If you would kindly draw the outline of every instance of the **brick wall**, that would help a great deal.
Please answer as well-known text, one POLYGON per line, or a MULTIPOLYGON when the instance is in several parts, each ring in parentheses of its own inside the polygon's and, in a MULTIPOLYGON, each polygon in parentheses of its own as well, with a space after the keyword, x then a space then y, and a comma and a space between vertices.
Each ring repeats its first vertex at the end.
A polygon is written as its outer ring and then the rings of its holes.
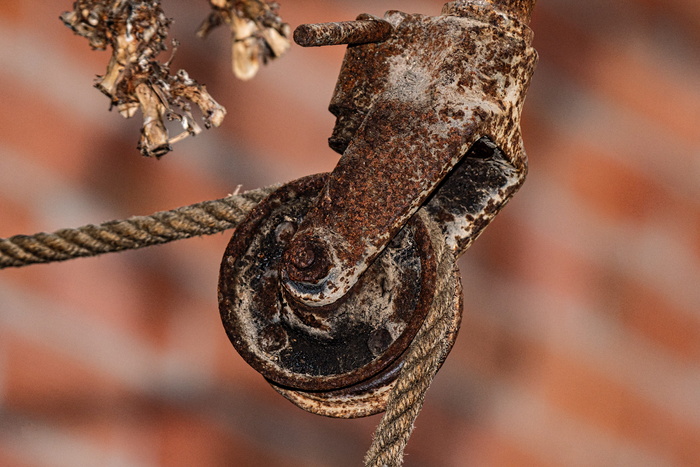
MULTIPOLYGON (((465 299, 464 323, 455 349, 433 384, 407 451, 406 466, 700 466, 700 36, 700 4, 693 0, 635 0, 627 2, 552 0, 538 4, 533 21, 540 61, 526 106, 523 127, 531 165, 528 183, 461 261, 465 299)), ((230 233, 138 251, 0 272, 0 466, 358 466, 379 418, 339 421, 306 414, 277 395, 232 349, 221 327, 216 302, 217 267, 230 233)), ((325 146, 334 120, 326 110, 344 49, 294 49, 247 84, 232 79, 227 35, 222 29, 202 43, 191 34, 206 13, 206 2, 164 1, 167 14, 176 19, 172 34, 182 42, 174 63, 205 84, 229 112, 223 127, 184 142, 159 162, 140 157, 135 149, 140 121, 124 121, 90 83, 103 71, 109 55, 90 51, 85 40, 73 35, 56 19, 72 2, 1 1, 0 14, 0 236, 45 231, 157 211, 225 195, 241 184, 244 190, 332 169, 338 157, 325 146)), ((436 15, 442 1, 342 1, 308 2, 282 0, 282 14, 291 25, 353 18, 359 12, 382 14, 387 8, 436 15)))

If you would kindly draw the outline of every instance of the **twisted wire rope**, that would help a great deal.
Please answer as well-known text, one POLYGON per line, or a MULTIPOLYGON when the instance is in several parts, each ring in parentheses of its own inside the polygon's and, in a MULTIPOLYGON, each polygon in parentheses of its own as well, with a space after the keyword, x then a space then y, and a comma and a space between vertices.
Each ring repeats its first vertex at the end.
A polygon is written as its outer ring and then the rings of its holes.
MULTIPOLYGON (((32 235, 17 235, 0 240, 0 269, 26 266, 31 264, 64 261, 71 259, 142 248, 197 236, 214 234, 237 226, 253 208, 278 186, 270 186, 153 214, 149 216, 135 216, 127 219, 110 221, 97 225, 91 224, 76 228, 61 229, 51 233, 42 232, 32 235)), ((387 409, 374 434, 373 441, 365 457, 365 467, 393 467, 402 465, 404 451, 423 403, 425 394, 447 353, 447 335, 454 308, 455 282, 447 279, 454 276, 454 255, 444 251, 444 240, 436 245, 442 249, 443 260, 438 265, 438 289, 432 306, 421 329, 412 343, 403 369, 389 397, 387 409)), ((433 235, 439 235, 439 229, 434 229, 433 235)))
POLYGON ((385 413, 376 429, 372 443, 364 459, 365 467, 393 467, 402 465, 406 446, 414 428, 415 421, 423 405, 426 393, 442 363, 449 352, 451 340, 448 333, 456 333, 461 312, 461 285, 458 272, 455 265, 456 259, 454 252, 448 249, 438 227, 431 221, 426 221, 426 215, 423 220, 428 225, 438 259, 436 292, 433 301, 423 324, 410 346, 403 368, 389 396, 385 413))
POLYGON ((30 264, 63 261, 75 258, 94 256, 107 253, 141 248, 202 235, 209 235, 233 228, 244 219, 247 213, 277 187, 272 186, 178 208, 173 210, 158 212, 149 216, 136 216, 122 220, 114 220, 98 225, 86 225, 78 228, 58 230, 52 233, 41 232, 34 235, 17 235, 4 239, 0 239, 0 269, 11 267, 22 267, 30 264))

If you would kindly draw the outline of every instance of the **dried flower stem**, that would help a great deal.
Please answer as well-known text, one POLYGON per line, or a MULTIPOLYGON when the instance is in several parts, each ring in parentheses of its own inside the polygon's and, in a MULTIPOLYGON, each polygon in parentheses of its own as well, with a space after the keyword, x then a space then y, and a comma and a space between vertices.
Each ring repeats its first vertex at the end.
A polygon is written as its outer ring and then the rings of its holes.
POLYGON ((131 118, 141 109, 144 119, 141 138, 138 147, 143 155, 158 158, 172 150, 172 144, 189 136, 198 134, 202 130, 192 117, 190 101, 198 106, 202 112, 205 127, 220 126, 227 111, 211 97, 204 86, 191 79, 184 70, 180 70, 174 75, 170 75, 170 61, 161 63, 155 59, 161 52, 167 49, 167 37, 171 20, 166 17, 158 0, 76 0, 72 10, 63 14, 60 19, 77 34, 87 38, 92 48, 103 50, 110 46, 112 50, 112 55, 105 74, 96 80, 95 86, 110 98, 112 107, 116 107, 122 117, 131 118), (165 124, 166 120, 180 120, 184 131, 171 138, 165 124))
POLYGON ((232 66, 234 74, 240 79, 247 80, 253 78, 262 64, 266 64, 269 60, 280 57, 289 49, 291 30, 288 24, 282 22, 277 13, 278 7, 277 3, 269 3, 263 0, 210 0, 212 11, 208 18, 201 24, 197 34, 201 37, 206 37, 211 30, 225 23, 230 26, 232 37, 232 66))

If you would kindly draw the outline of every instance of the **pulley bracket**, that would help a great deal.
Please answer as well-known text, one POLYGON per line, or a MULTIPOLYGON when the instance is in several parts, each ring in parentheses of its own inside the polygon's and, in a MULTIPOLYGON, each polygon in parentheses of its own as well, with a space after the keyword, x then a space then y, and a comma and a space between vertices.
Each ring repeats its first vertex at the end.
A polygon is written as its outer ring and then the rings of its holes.
POLYGON ((222 262, 219 286, 220 313, 230 340, 244 359, 264 376, 277 391, 302 408, 318 414, 347 418, 363 416, 382 411, 411 341, 448 280, 450 318, 447 352, 454 342, 461 317, 461 289, 454 261, 476 238, 523 183, 528 168, 519 125, 522 106, 537 57, 531 43, 528 2, 463 0, 445 4, 441 15, 433 17, 390 11, 382 18, 361 14, 355 22, 300 26, 294 38, 304 45, 349 44, 329 109, 338 119, 328 144, 343 156, 332 173, 307 177, 285 185, 261 202, 236 230, 222 262), (437 274, 448 261, 450 274, 437 274))

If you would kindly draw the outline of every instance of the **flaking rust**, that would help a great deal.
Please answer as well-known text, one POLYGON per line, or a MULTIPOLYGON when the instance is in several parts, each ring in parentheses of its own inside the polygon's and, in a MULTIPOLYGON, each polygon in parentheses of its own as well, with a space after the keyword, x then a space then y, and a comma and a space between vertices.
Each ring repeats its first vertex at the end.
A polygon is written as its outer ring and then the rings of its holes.
POLYGON ((383 410, 386 401, 384 387, 394 380, 402 362, 398 357, 403 354, 418 331, 436 295, 436 247, 424 220, 413 218, 392 241, 345 298, 327 307, 310 307, 289 297, 280 285, 279 268, 290 234, 314 204, 327 179, 326 174, 311 176, 285 185, 260 203, 238 229, 228 246, 221 268, 219 287, 219 303, 222 320, 232 343, 245 360, 271 382, 275 388, 292 401, 313 401, 314 412, 347 418, 368 415, 383 410))
POLYGON ((361 14, 357 21, 302 26, 294 33, 297 41, 308 46, 349 44, 329 110, 338 118, 328 144, 343 156, 331 174, 313 176, 285 185, 260 204, 234 234, 222 263, 219 287, 220 312, 229 337, 240 354, 282 394, 298 406, 318 414, 346 418, 364 416, 383 410, 408 348, 434 300, 438 300, 436 290, 454 290, 447 307, 454 313, 447 336, 449 349, 455 340, 461 315, 461 291, 454 259, 466 250, 523 183, 528 166, 520 131, 520 114, 537 58, 528 24, 534 1, 483 0, 447 2, 439 16, 411 15, 391 10, 382 19, 361 14), (444 273, 445 257, 450 257, 452 274, 444 273))
POLYGON ((392 24, 374 16, 366 14, 360 14, 355 21, 315 24, 302 24, 294 32, 294 39, 297 44, 306 47, 332 45, 349 44, 353 45, 382 42, 388 39, 393 31, 392 24))
POLYGON ((291 31, 289 25, 283 22, 277 11, 279 7, 277 3, 264 0, 209 0, 212 11, 205 21, 201 24, 197 33, 200 37, 204 38, 214 29, 224 24, 230 27, 232 42, 232 68, 234 73, 239 79, 248 80, 254 77, 262 65, 285 54, 290 46, 289 38, 291 31))
MULTIPOLYGON (((291 241, 282 271, 287 289, 296 299, 315 306, 325 306, 344 296, 391 239, 480 138, 487 138, 505 161, 517 186, 525 176, 526 162, 520 131, 520 113, 536 60, 536 53, 531 46, 532 32, 520 19, 529 19, 529 13, 516 5, 510 9, 497 9, 504 5, 482 2, 453 2, 445 5, 442 15, 433 17, 389 11, 382 20, 363 20, 359 37, 366 38, 368 24, 380 29, 387 23, 391 25, 391 34, 385 41, 349 45, 329 110, 338 118, 329 145, 343 155, 324 188, 315 207, 308 214, 291 241), (323 268, 310 263, 299 269, 296 258, 313 256, 323 268)), ((336 36, 349 37, 348 25, 331 24, 316 28, 320 41, 328 43, 334 29, 338 29, 336 36)), ((515 190, 506 189, 496 204, 500 207, 515 190)))

